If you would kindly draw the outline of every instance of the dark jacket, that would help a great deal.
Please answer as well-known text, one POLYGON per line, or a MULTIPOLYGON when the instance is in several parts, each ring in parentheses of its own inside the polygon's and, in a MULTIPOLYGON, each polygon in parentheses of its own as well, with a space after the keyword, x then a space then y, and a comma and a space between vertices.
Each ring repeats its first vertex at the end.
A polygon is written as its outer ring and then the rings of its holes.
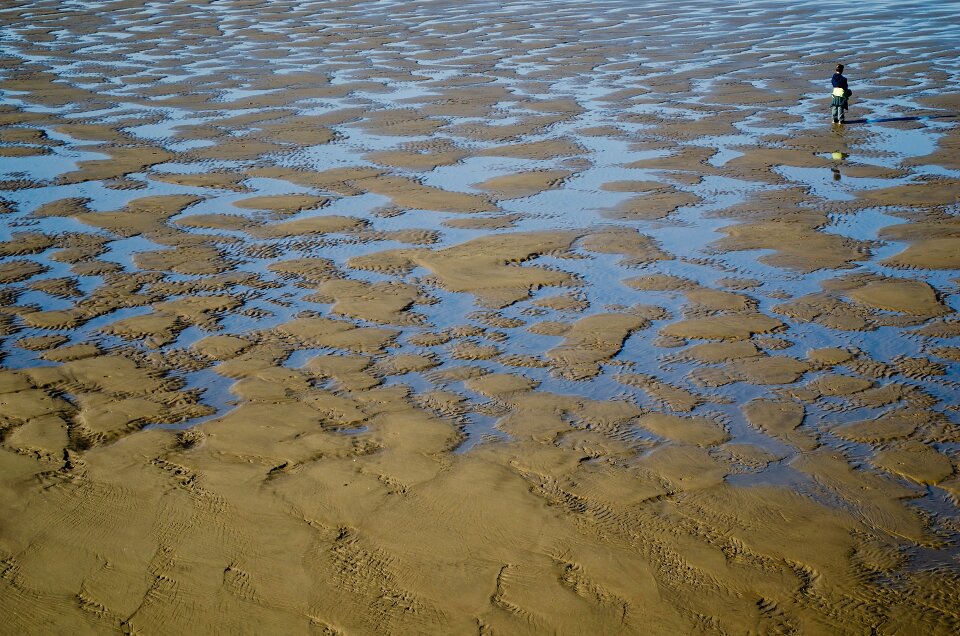
POLYGON ((835 107, 841 107, 846 111, 848 108, 848 98, 852 95, 852 91, 848 87, 847 79, 840 73, 834 73, 831 79, 832 88, 842 88, 844 92, 843 96, 833 96, 832 99, 831 105, 835 107))
POLYGON ((847 79, 842 74, 838 73, 834 73, 831 79, 831 83, 833 88, 842 88, 846 91, 848 96, 852 94, 852 91, 848 87, 848 83, 847 79))

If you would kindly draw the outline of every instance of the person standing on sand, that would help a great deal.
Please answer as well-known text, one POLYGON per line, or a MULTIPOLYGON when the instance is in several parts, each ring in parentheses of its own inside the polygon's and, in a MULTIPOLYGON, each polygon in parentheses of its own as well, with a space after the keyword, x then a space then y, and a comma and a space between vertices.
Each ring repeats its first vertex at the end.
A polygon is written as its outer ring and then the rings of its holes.
POLYGON ((848 108, 848 100, 852 93, 848 86, 847 78, 843 77, 844 64, 838 64, 834 73, 831 79, 831 83, 833 88, 832 94, 831 111, 831 115, 833 123, 844 123, 845 117, 845 113, 848 108))

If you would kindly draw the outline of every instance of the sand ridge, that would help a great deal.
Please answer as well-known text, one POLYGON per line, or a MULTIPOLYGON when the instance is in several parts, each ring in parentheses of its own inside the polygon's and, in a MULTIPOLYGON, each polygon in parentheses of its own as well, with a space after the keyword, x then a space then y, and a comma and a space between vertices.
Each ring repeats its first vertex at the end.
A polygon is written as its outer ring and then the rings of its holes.
POLYGON ((950 7, 937 3, 752 3, 717 9, 706 2, 641 7, 634 3, 367 2, 71 3, 29 0, 2 9, 0 79, 0 619, 15 633, 322 633, 953 634, 960 631, 958 361, 957 88, 950 7), (847 61, 855 96, 846 127, 826 123, 826 80, 838 58, 847 61))

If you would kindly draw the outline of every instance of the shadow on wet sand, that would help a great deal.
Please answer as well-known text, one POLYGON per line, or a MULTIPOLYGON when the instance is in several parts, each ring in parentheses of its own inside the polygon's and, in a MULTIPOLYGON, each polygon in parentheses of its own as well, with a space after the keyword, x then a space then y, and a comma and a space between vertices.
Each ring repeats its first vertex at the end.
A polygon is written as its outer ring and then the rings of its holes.
POLYGON ((927 116, 898 117, 874 119, 870 118, 865 118, 849 120, 845 120, 844 124, 864 124, 885 123, 898 122, 921 121, 925 121, 941 119, 954 119, 958 117, 957 113, 943 115, 927 116))

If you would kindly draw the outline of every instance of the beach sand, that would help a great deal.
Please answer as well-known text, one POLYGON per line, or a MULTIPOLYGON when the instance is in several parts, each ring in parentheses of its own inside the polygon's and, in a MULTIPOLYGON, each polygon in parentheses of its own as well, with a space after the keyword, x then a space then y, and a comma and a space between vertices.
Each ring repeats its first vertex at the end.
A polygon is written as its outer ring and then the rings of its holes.
POLYGON ((658 7, 630 2, 242 1, 71 3, 17 0, 0 14, 0 633, 635 634, 956 634, 960 629, 960 320, 960 180, 955 15, 938 2, 694 2, 658 7), (855 93, 846 127, 829 124, 828 76, 842 60, 855 93))

